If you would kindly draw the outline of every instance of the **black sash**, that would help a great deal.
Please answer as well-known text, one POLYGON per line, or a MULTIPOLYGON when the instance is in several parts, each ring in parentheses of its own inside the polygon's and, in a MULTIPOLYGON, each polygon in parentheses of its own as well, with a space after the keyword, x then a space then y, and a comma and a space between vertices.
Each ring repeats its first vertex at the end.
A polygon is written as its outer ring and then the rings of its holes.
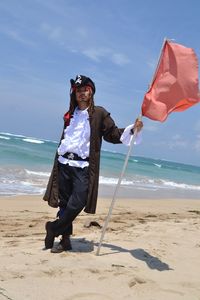
POLYGON ((85 158, 81 158, 81 157, 74 153, 68 152, 67 151, 64 155, 60 155, 63 157, 70 160, 83 161, 89 161, 89 157, 85 158))

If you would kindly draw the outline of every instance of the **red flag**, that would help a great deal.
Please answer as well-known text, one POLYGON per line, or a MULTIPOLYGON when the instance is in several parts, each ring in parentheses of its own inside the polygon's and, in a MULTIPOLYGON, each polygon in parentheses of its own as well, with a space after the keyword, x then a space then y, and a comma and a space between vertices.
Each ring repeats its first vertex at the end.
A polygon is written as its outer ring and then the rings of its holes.
POLYGON ((192 48, 187 48, 179 44, 174 43, 170 41, 165 41, 160 58, 160 60, 150 88, 146 94, 145 94, 142 106, 142 115, 154 120, 164 122, 170 113, 176 111, 183 111, 200 102, 200 96, 198 82, 198 60, 192 48))

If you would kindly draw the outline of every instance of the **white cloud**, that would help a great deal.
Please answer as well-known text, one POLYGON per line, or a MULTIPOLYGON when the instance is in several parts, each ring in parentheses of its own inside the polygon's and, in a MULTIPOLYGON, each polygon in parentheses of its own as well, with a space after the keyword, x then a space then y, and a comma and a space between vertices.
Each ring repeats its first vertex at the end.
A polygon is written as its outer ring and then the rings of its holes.
POLYGON ((145 131, 153 132, 157 132, 159 129, 157 124, 148 124, 144 126, 145 131))
POLYGON ((188 141, 187 141, 180 136, 182 135, 177 134, 173 136, 172 135, 171 140, 165 140, 167 141, 162 140, 162 141, 156 143, 155 145, 158 146, 165 146, 166 150, 168 147, 168 149, 173 150, 178 148, 185 149, 187 148, 189 144, 188 141))
POLYGON ((42 0, 34 0, 39 3, 39 5, 44 7, 45 9, 50 11, 50 13, 53 12, 55 18, 57 14, 60 17, 68 18, 69 16, 69 12, 71 5, 70 7, 69 0, 67 4, 67 9, 62 9, 66 6, 61 5, 61 2, 59 5, 58 2, 54 1, 46 0, 48 1, 42 0))
MULTIPOLYGON (((60 46, 73 53, 82 53, 81 49, 83 44, 87 42, 86 41, 88 36, 87 30, 84 28, 75 28, 71 29, 67 26, 62 25, 56 26, 53 25, 48 23, 42 23, 40 26, 40 30, 43 35, 49 40, 50 40, 60 46), (70 41, 70 47, 69 44, 69 39, 70 41)), ((88 53, 86 53, 88 57, 96 57, 94 56, 96 55, 91 52, 90 54, 88 50, 88 53)))
POLYGON ((115 64, 121 66, 123 66, 129 63, 130 61, 127 57, 127 56, 121 53, 116 53, 110 48, 89 48, 84 50, 83 49, 82 54, 83 54, 92 60, 96 62, 100 62, 102 60, 100 59, 105 59, 109 60, 115 64))
POLYGON ((92 60, 97 61, 95 62, 100 62, 101 58, 108 56, 111 51, 110 49, 104 48, 98 48, 100 49, 94 48, 89 48, 91 49, 86 49, 82 51, 82 55, 83 54, 92 60))
POLYGON ((187 148, 188 144, 187 141, 181 140, 177 140, 176 142, 169 144, 170 149, 174 149, 178 147, 179 148, 187 148))
POLYGON ((62 31, 61 27, 55 27, 50 33, 50 37, 51 39, 60 40, 62 37, 62 31))
POLYGON ((181 139, 181 135, 179 134, 175 134, 177 135, 172 136, 172 139, 176 141, 180 141, 181 139))
POLYGON ((155 60, 151 60, 153 61, 148 61, 147 63, 148 67, 152 70, 156 70, 155 69, 157 65, 157 61, 155 60))
POLYGON ((19 31, 11 29, 5 29, 1 30, 1 32, 9 37, 15 41, 16 41, 29 46, 36 46, 36 44, 32 41, 28 39, 23 37, 21 33, 19 33, 19 31))
MULTIPOLYGON (((91 36, 86 27, 75 27, 67 30, 62 26, 54 26, 45 22, 40 25, 40 29, 43 34, 50 40, 54 42, 58 43, 59 46, 62 46, 69 51, 73 53, 78 53, 85 56, 93 61, 100 63, 103 58, 119 66, 123 66, 131 62, 130 60, 125 54, 117 52, 111 48, 105 47, 98 47, 98 43, 95 47, 90 47, 91 39, 87 38, 91 36), (88 45, 88 48, 83 48, 83 45, 88 45), (70 38, 70 47, 68 42, 70 38)), ((94 41, 92 44, 94 45, 94 41)))
POLYGON ((188 146, 188 142, 182 138, 180 134, 175 134, 177 135, 172 136, 172 141, 169 142, 168 145, 170 149, 182 148, 186 148, 188 146))
POLYGON ((126 57, 127 56, 121 53, 113 53, 111 57, 111 60, 116 64, 120 66, 123 66, 129 63, 131 61, 126 57))
POLYGON ((198 137, 197 138, 194 144, 194 149, 198 152, 200 153, 200 134, 196 136, 198 137))
POLYGON ((194 127, 195 130, 200 132, 200 120, 198 121, 197 121, 194 127))
POLYGON ((44 23, 42 23, 41 26, 42 33, 43 32, 47 35, 48 39, 50 39, 56 41, 60 41, 60 42, 62 41, 63 33, 62 28, 59 26, 54 27, 49 25, 50 24, 44 23))
POLYGON ((84 28, 77 28, 76 30, 76 34, 77 33, 79 37, 86 38, 88 37, 88 33, 86 29, 84 28))
POLYGON ((200 137, 199 140, 196 141, 194 145, 194 149, 198 152, 200 152, 200 137))

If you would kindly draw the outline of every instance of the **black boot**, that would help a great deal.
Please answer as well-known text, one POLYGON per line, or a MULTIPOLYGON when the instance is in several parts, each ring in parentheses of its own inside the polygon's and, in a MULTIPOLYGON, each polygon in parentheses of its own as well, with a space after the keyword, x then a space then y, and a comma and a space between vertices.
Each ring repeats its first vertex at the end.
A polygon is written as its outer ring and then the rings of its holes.
POLYGON ((62 237, 61 241, 60 242, 60 243, 64 249, 65 251, 73 249, 72 248, 70 239, 70 235, 66 234, 63 234, 62 237))
POLYGON ((64 234, 63 233, 62 238, 60 242, 57 246, 54 246, 51 250, 52 253, 60 253, 64 251, 67 251, 72 249, 70 238, 71 237, 67 234, 64 234))
POLYGON ((45 248, 48 249, 52 248, 54 243, 55 236, 51 228, 51 222, 49 222, 51 221, 47 222, 45 226, 46 230, 45 244, 45 248))

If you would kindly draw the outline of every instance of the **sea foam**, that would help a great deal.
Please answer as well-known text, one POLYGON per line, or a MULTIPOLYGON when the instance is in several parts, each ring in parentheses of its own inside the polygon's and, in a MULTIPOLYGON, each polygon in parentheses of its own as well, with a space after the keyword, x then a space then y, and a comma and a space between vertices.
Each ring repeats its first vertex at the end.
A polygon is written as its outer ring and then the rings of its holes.
POLYGON ((23 141, 31 143, 42 144, 45 142, 40 140, 34 139, 26 138, 21 140, 23 140, 23 141))

